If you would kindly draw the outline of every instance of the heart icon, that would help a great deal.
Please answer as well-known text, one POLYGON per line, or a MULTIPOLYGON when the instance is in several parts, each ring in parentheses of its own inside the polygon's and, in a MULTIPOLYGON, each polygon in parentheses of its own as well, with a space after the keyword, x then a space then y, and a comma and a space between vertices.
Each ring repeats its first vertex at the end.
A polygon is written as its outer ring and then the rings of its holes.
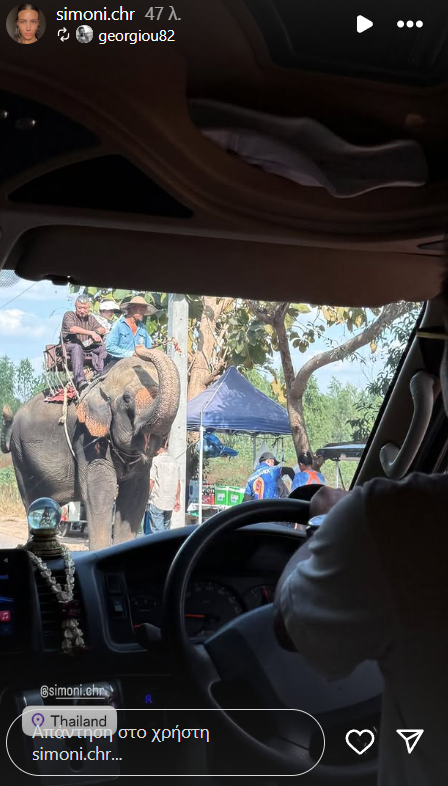
POLYGON ((373 744, 375 740, 375 736, 371 730, 365 729, 360 731, 353 729, 347 733, 345 738, 347 745, 355 751, 359 755, 364 754, 373 744), (360 738, 364 735, 368 735, 370 742, 365 737, 363 742, 360 738), (356 735, 354 742, 351 742, 350 739, 351 735, 356 735))

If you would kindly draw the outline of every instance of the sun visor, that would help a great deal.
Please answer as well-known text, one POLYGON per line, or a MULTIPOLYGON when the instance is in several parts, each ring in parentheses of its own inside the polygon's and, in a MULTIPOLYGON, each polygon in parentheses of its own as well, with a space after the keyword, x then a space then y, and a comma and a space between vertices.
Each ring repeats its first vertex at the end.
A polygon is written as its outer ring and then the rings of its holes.
POLYGON ((22 278, 33 280, 49 279, 59 283, 69 280, 75 283, 106 287, 111 286, 144 290, 231 296, 273 301, 288 301, 351 306, 378 306, 400 300, 417 301, 430 299, 439 293, 445 268, 443 257, 393 253, 378 253, 340 248, 326 248, 172 235, 149 232, 75 226, 36 228, 23 235, 16 249, 16 271, 22 278))

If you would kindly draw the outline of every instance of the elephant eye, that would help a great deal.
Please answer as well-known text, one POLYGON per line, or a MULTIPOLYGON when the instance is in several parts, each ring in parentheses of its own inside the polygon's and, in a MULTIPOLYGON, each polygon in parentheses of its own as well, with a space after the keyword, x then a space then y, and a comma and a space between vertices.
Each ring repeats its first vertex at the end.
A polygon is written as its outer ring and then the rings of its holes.
POLYGON ((127 406, 128 405, 131 404, 132 400, 132 395, 128 392, 124 392, 123 395, 123 400, 127 406))

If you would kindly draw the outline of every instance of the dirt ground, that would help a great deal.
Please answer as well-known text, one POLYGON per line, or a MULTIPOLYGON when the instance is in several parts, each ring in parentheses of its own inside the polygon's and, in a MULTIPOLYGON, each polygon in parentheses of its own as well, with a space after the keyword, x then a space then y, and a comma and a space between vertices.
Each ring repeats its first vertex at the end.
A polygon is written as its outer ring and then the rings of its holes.
MULTIPOLYGON (((25 543, 28 539, 28 525, 25 517, 3 516, 0 515, 0 548, 12 548, 25 543)), ((61 539, 63 544, 71 551, 83 551, 87 550, 87 542, 84 538, 71 537, 61 539)))

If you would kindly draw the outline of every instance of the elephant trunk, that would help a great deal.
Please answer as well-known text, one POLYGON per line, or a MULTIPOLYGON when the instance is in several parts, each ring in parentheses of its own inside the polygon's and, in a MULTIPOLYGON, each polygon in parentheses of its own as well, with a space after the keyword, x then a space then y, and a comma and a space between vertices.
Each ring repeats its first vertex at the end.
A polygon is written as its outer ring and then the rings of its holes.
POLYGON ((178 409, 180 397, 180 382, 178 370, 174 363, 166 354, 159 350, 143 348, 137 345, 136 353, 143 361, 152 363, 158 374, 158 390, 156 398, 152 402, 149 408, 145 408, 146 411, 140 411, 136 426, 144 429, 163 438, 168 434, 178 409))

